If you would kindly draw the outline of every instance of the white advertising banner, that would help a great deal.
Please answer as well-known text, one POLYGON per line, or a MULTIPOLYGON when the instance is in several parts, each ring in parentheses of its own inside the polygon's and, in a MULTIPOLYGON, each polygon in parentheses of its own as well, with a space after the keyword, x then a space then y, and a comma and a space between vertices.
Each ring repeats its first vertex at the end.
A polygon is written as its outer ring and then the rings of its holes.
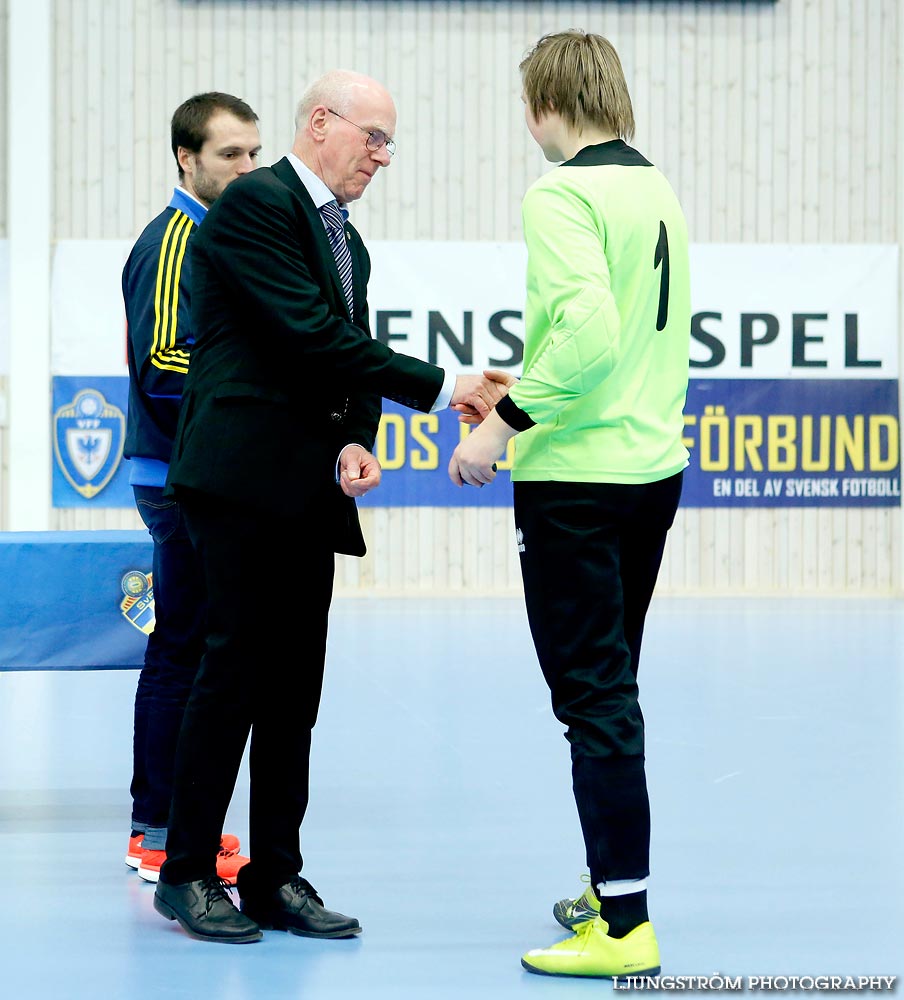
MULTIPOLYGON (((894 245, 765 245, 701 244, 691 247, 692 309, 691 375, 712 378, 898 378, 897 319, 898 248, 894 245)), ((373 263, 369 299, 372 333, 395 348, 444 366, 471 370, 493 365, 519 373, 522 358, 525 249, 520 243, 377 241, 368 243, 373 263)), ((124 314, 119 280, 131 241, 59 241, 54 254, 52 298, 52 368, 55 375, 126 375, 124 314)), ((0 283, 5 271, 0 242, 0 283)))
POLYGON ((97 240, 61 240, 55 246, 52 265, 51 294, 51 366, 53 375, 128 375, 125 341, 125 317, 121 287, 121 274, 133 241, 97 240))
POLYGON ((705 244, 691 247, 692 311, 691 375, 722 378, 898 378, 898 249, 896 245, 763 245, 705 244))

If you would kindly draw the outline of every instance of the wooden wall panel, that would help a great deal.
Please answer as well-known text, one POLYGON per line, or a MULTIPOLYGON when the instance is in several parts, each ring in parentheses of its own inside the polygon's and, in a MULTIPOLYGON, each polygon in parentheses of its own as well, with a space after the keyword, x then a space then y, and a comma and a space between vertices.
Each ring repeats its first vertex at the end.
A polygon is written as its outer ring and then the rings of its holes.
MULTIPOLYGON (((542 32, 580 26, 608 35, 618 47, 631 85, 637 119, 636 144, 670 176, 684 204, 693 242, 899 242, 901 234, 902 132, 901 9, 897 0, 779 0, 773 2, 647 0, 591 3, 374 0, 306 3, 286 0, 56 0, 56 238, 132 238, 165 202, 176 177, 168 142, 168 118, 181 99, 203 89, 224 89, 244 96, 261 115, 264 163, 276 161, 291 144, 295 103, 308 80, 335 64, 374 74, 394 91, 399 109, 398 156, 353 211, 356 224, 370 239, 437 240, 521 240, 520 199, 527 185, 548 167, 524 128, 517 64, 542 32)), ((669 592, 887 592, 900 590, 901 510, 704 509, 679 511, 663 567, 662 590, 669 592)), ((366 508, 362 511, 370 549, 364 560, 339 559, 338 591, 520 590, 510 511, 366 508)), ((133 511, 55 511, 55 527, 132 527, 140 523, 133 511)))
MULTIPOLYGON (((7 160, 10 153, 7 131, 7 103, 8 99, 7 80, 7 74, 4 70, 0 75, 0 140, 2 144, 3 154, 0 158, 0 238, 5 238, 7 234, 7 201, 8 173, 7 160)), ((8 0, 0 0, 0 52, 6 53, 7 49, 8 29, 8 0)))

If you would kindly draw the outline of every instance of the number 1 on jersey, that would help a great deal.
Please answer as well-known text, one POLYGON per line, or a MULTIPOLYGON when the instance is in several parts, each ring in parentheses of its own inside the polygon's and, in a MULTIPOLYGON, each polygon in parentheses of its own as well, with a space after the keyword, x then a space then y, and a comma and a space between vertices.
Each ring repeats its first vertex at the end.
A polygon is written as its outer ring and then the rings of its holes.
POLYGON ((654 258, 654 270, 661 265, 661 278, 658 310, 656 326, 657 331, 663 330, 667 324, 668 316, 669 276, 669 260, 667 232, 664 221, 660 221, 660 230, 654 258))

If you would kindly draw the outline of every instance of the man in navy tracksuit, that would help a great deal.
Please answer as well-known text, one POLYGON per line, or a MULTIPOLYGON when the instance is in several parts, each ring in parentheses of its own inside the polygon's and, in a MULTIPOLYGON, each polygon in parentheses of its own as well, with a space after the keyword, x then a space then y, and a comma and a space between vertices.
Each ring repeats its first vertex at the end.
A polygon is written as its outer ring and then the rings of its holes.
MULTIPOLYGON (((190 313, 191 276, 190 243, 209 208, 231 181, 255 168, 260 146, 257 116, 244 101, 227 94, 213 92, 196 95, 178 107, 171 120, 172 150, 178 166, 179 183, 167 208, 147 225, 132 248, 121 278, 128 332, 129 402, 124 454, 130 461, 130 481, 139 513, 153 538, 153 582, 155 626, 149 637, 135 698, 131 828, 126 863, 147 880, 156 882, 165 857, 166 831, 171 799, 175 750, 185 706, 203 651, 203 582, 178 503, 163 494, 193 338, 190 313)), ((239 867, 245 862, 236 837, 224 835, 218 860, 218 874, 233 884, 239 867)))

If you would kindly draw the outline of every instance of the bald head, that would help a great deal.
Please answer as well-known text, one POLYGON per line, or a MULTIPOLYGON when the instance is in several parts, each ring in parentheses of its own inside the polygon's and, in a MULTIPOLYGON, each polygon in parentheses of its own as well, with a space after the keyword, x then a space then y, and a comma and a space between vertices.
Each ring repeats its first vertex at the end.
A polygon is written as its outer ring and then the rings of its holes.
POLYGON ((351 117, 356 99, 369 99, 380 98, 394 108, 392 99, 385 87, 371 77, 350 70, 336 69, 326 73, 310 85, 302 96, 297 105, 295 119, 296 135, 306 127, 312 111, 318 106, 322 105, 340 114, 351 117))
POLYGON ((381 133, 390 140, 395 135, 396 111, 392 97, 383 85, 372 78, 353 71, 338 69, 326 73, 309 86, 297 105, 293 153, 325 182, 340 203, 346 204, 360 197, 378 169, 389 164, 391 143, 370 150, 370 133, 381 133))

